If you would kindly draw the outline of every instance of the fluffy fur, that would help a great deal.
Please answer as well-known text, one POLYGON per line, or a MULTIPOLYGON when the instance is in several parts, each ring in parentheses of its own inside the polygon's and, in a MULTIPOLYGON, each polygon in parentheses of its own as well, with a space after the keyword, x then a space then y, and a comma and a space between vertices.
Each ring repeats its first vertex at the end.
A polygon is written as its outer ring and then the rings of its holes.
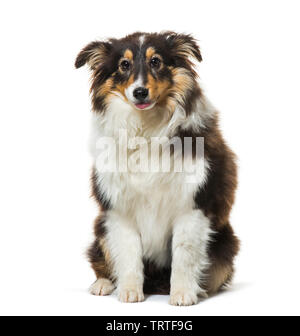
MULTIPOLYGON (((218 117, 216 111, 203 94, 198 84, 194 64, 202 59, 197 43, 190 35, 167 32, 158 34, 136 33, 121 39, 91 42, 79 54, 74 65, 78 68, 88 63, 92 73, 91 93, 93 110, 92 121, 91 152, 95 161, 92 176, 92 188, 94 197, 99 204, 100 214, 95 223, 95 240, 87 253, 98 280, 90 287, 93 295, 109 295, 116 287, 119 299, 124 302, 135 302, 144 300, 144 293, 170 293, 170 303, 174 305, 189 305, 197 303, 200 295, 204 297, 218 291, 231 281, 233 274, 233 262, 238 250, 239 243, 229 223, 229 216, 237 183, 235 157, 224 141, 218 127, 218 117), (119 129, 127 130, 129 140, 135 137, 146 139, 146 146, 152 137, 191 138, 194 145, 197 137, 204 137, 204 157, 198 157, 193 151, 183 155, 191 155, 193 162, 204 167, 194 177, 194 183, 186 183, 187 172, 136 172, 129 169, 128 172, 102 172, 98 163, 97 138, 112 137, 119 144, 119 129), (136 91, 143 87, 148 96, 142 97, 136 91)), ((130 160, 137 151, 128 149, 126 154, 130 160)))

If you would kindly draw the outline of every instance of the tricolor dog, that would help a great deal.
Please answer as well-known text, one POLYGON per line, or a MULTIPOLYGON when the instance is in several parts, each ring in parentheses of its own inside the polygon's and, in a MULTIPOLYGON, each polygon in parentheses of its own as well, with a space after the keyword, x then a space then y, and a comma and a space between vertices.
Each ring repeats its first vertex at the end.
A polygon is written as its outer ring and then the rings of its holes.
POLYGON ((229 218, 237 185, 237 170, 234 155, 225 142, 218 126, 218 113, 205 96, 198 83, 195 65, 202 60, 198 45, 192 36, 173 32, 153 33, 142 33, 138 32, 120 39, 109 39, 105 41, 95 41, 87 45, 79 54, 75 63, 76 69, 87 64, 91 71, 92 121, 91 151, 94 158, 94 166, 92 172, 92 186, 93 196, 99 205, 100 213, 95 222, 95 239, 87 254, 97 278, 89 291, 95 295, 110 295, 116 288, 120 302, 139 302, 144 300, 144 294, 170 294, 170 304, 175 305, 194 305, 201 298, 215 293, 230 283, 234 270, 234 259, 238 252, 239 243, 230 224, 229 218), (111 139, 115 147, 106 146, 109 158, 117 158, 112 170, 104 169, 103 150, 101 143, 103 139, 111 139), (169 169, 163 169, 158 161, 167 153, 170 157, 169 169), (161 144, 155 159, 151 158, 154 142, 161 144), (150 170, 138 170, 131 163, 145 164, 150 170), (198 139, 203 139, 204 151, 197 151, 198 139), (120 169, 119 161, 126 156, 125 165, 120 169), (153 169, 149 162, 158 163, 159 169, 153 169), (119 147, 125 137, 128 146, 119 147), (199 168, 191 173, 191 166, 199 168), (190 147, 184 145, 186 138, 190 147))

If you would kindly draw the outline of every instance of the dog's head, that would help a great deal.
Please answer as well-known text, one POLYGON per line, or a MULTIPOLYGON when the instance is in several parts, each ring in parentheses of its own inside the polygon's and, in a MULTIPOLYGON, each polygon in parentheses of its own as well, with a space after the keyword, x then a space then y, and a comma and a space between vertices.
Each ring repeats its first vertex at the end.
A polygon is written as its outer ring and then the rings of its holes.
POLYGON ((87 63, 92 71, 92 83, 91 90, 93 97, 93 106, 96 111, 104 111, 110 100, 113 96, 118 95, 137 110, 149 110, 157 106, 166 107, 171 110, 175 108, 176 104, 181 104, 187 111, 192 97, 195 92, 199 93, 199 89, 196 83, 196 74, 193 59, 200 62, 202 59, 199 48, 194 38, 190 35, 165 32, 160 34, 136 33, 121 39, 110 39, 106 41, 95 41, 86 46, 78 55, 75 64, 77 69, 87 63))

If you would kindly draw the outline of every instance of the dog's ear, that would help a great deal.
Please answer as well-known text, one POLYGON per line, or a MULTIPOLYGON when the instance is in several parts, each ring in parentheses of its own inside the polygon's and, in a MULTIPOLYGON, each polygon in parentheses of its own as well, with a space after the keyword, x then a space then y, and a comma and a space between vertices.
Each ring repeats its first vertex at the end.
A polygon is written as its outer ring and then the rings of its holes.
POLYGON ((171 32, 167 32, 167 41, 171 50, 175 56, 187 59, 191 57, 195 59, 200 62, 202 61, 202 58, 200 50, 198 45, 196 41, 191 35, 187 34, 179 34, 171 32))
POLYGON ((110 52, 112 48, 112 46, 110 42, 106 42, 94 41, 89 44, 84 48, 81 50, 77 57, 75 62, 75 66, 76 68, 80 68, 81 67, 87 63, 90 67, 92 70, 96 69, 99 65, 105 61, 105 59, 110 52))

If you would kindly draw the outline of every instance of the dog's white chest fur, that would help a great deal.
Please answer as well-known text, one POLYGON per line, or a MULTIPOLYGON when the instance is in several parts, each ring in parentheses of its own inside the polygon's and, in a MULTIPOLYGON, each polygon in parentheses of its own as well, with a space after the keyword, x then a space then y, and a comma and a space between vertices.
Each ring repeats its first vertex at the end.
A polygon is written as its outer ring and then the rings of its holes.
MULTIPOLYGON (((103 116, 93 116, 92 125, 91 150, 94 156, 98 179, 98 186, 110 201, 112 208, 106 216, 116 216, 122 220, 106 221, 107 229, 112 232, 114 228, 110 228, 110 225, 115 226, 119 225, 127 226, 137 231, 141 239, 143 256, 153 261, 160 266, 164 266, 170 263, 171 255, 170 248, 173 226, 177 218, 192 211, 194 206, 194 195, 198 188, 205 182, 206 170, 197 175, 197 183, 187 183, 185 172, 174 172, 162 173, 148 172, 144 173, 124 172, 102 172, 97 163, 97 156, 96 143, 102 136, 114 138, 117 144, 120 129, 126 130, 129 137, 140 136, 150 137, 151 133, 149 124, 144 133, 138 116, 128 106, 117 100, 106 112, 103 116)), ((153 136, 162 135, 168 135, 166 130, 156 128, 153 136)), ((129 150, 127 154, 129 159, 132 154, 129 150)), ((121 232, 116 229, 116 234, 121 232)))

